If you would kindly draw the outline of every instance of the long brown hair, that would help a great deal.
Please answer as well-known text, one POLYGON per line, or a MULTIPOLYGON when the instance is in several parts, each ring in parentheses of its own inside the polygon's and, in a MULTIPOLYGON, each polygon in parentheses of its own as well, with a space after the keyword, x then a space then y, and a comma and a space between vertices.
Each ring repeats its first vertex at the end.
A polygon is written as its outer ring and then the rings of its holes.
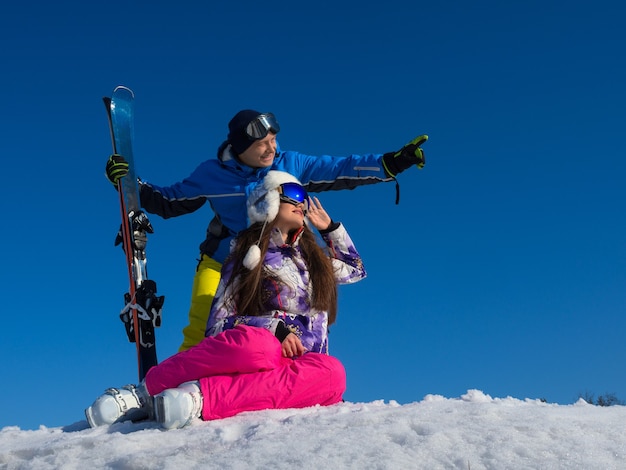
MULTIPOLYGON (((236 305, 237 311, 242 315, 257 316, 263 315, 263 293, 261 287, 263 279, 270 278, 274 281, 280 283, 281 281, 268 273, 262 260, 252 271, 243 266, 243 260, 250 246, 259 242, 260 254, 263 261, 269 245, 270 236, 276 224, 275 220, 270 222, 263 228, 263 223, 259 222, 242 231, 237 237, 235 247, 229 258, 235 260, 229 284, 238 278, 238 288, 231 299, 226 299, 227 304, 233 309, 236 305)), ((330 325, 335 322, 337 311, 337 285, 331 260, 324 250, 318 243, 314 234, 308 227, 304 225, 298 245, 308 268, 312 290, 312 297, 309 302, 312 308, 328 312, 330 325)), ((292 239, 295 235, 295 231, 289 233, 288 240, 292 239)))

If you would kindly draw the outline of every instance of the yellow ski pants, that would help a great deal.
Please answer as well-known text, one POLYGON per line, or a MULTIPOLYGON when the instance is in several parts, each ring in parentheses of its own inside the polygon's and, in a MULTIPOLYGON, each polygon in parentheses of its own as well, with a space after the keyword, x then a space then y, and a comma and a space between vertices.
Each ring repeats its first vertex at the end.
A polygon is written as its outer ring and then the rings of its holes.
POLYGON ((179 351, 183 351, 199 343, 204 339, 207 322, 211 307, 220 279, 221 264, 206 255, 202 255, 201 261, 198 265, 194 278, 191 299, 191 304, 189 312, 189 324, 183 330, 183 342, 179 348, 179 351))

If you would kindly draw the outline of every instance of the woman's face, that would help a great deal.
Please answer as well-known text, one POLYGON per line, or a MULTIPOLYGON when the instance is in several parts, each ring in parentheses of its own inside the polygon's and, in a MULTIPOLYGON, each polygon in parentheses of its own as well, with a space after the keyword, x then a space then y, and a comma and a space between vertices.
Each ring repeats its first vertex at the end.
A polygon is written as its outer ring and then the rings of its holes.
POLYGON ((276 219, 278 228, 279 228, 283 234, 287 234, 289 231, 300 228, 304 225, 305 211, 305 207, 304 203, 299 203, 295 205, 291 203, 281 201, 276 219))

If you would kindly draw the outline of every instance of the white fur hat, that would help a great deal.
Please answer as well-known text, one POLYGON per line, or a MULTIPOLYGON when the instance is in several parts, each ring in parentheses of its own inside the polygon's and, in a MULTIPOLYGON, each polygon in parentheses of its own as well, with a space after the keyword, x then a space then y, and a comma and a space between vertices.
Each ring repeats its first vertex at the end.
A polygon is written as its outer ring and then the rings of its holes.
MULTIPOLYGON (((280 205, 280 195, 278 191, 279 186, 285 183, 292 183, 301 184, 297 179, 288 173, 280 171, 270 170, 263 180, 251 192, 247 200, 247 212, 249 225, 259 222, 268 223, 274 220, 278 213, 280 205)), ((250 247, 243 261, 243 265, 250 270, 254 269, 260 262, 261 254, 258 243, 250 247)))
POLYGON ((301 184, 295 177, 288 173, 280 171, 270 170, 263 180, 251 192, 247 200, 247 209, 249 225, 258 222, 271 222, 278 215, 280 200, 280 196, 278 190, 279 186, 285 183, 292 183, 301 184))

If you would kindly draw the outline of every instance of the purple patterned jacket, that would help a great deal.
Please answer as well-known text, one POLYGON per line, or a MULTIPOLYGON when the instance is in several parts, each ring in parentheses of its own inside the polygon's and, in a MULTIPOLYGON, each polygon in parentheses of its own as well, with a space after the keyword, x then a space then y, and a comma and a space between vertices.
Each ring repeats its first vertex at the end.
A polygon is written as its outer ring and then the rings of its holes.
MULTIPOLYGON (((328 312, 314 309, 310 306, 311 292, 308 270, 299 247, 300 236, 290 245, 283 244, 281 233, 276 227, 271 235, 269 247, 264 260, 264 266, 283 282, 279 285, 266 278, 263 288, 268 292, 264 316, 248 316, 228 308, 224 302, 239 288, 236 280, 229 287, 227 284, 232 274, 233 264, 232 260, 225 263, 222 270, 220 283, 216 293, 207 324, 206 336, 214 336, 239 324, 243 324, 265 328, 275 334, 278 323, 282 320, 289 329, 299 337, 308 352, 328 353, 328 312)), ((367 277, 361 258, 343 225, 339 224, 334 230, 320 234, 328 247, 338 284, 350 284, 367 277)))

